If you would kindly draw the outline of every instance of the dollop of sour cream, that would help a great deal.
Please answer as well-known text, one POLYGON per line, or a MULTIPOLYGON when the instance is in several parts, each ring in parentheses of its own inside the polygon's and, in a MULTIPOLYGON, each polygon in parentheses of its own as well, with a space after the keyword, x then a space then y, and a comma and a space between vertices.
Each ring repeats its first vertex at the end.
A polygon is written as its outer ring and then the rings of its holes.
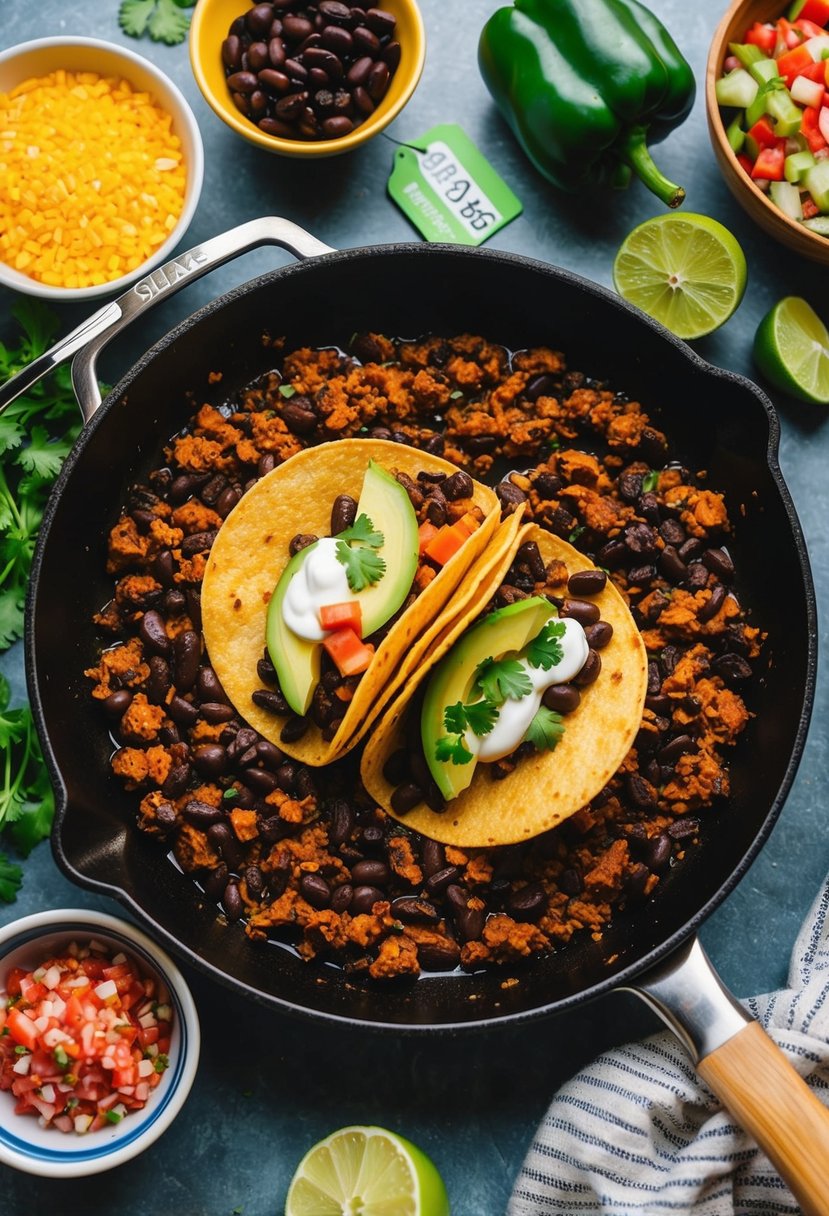
POLYGON ((466 745, 479 761, 492 762, 510 754, 519 746, 540 706, 543 694, 548 687, 569 682, 578 674, 587 659, 589 648, 583 627, 571 618, 564 618, 560 621, 565 627, 564 635, 559 639, 562 650, 562 659, 548 670, 530 666, 523 658, 519 661, 533 685, 533 691, 521 698, 507 698, 499 708, 497 718, 491 731, 483 736, 477 736, 469 729, 464 736, 466 745))
POLYGON ((314 642, 322 641, 329 633, 320 626, 319 614, 322 607, 354 601, 358 598, 349 586, 345 567, 336 557, 337 540, 333 537, 326 537, 319 540, 299 567, 290 582, 283 598, 282 613, 285 625, 301 638, 314 642))

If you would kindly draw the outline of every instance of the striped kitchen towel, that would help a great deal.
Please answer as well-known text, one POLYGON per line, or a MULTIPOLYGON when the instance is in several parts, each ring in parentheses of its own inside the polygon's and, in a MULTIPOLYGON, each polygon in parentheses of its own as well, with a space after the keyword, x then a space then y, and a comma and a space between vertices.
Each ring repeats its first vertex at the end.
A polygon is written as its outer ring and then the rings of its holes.
MULTIPOLYGON (((687 1055, 673 1036, 666 1032, 606 1053, 570 1081, 554 1099, 535 1136, 517 1180, 508 1209, 508 1216, 599 1216, 670 1216, 671 1212, 701 1216, 781 1216, 801 1210, 771 1164, 699 1080, 687 1055)), ((826 1106, 829 1102, 829 884, 827 879, 800 931, 793 952, 786 989, 743 1002, 750 1013, 760 1021, 826 1106)))

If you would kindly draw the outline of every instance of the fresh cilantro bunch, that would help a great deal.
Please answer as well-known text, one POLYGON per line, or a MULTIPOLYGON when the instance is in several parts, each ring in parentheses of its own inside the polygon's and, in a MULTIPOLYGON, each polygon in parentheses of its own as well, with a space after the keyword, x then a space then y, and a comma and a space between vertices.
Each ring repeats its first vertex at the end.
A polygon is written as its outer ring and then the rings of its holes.
MULTIPOLYGON (((0 752, 3 756, 2 785, 0 792, 0 832, 9 837, 19 852, 26 856, 37 843, 48 835, 51 829, 54 807, 53 795, 29 707, 9 708, 10 692, 7 680, 0 674, 0 752)), ((0 899, 10 902, 14 900, 22 880, 22 869, 0 852, 0 899)))
MULTIPOLYGON (((68 366, 63 365, 9 405, 0 416, 0 652, 23 634, 23 610, 31 563, 46 500, 64 459, 80 431, 79 411, 72 390, 68 366)), ((11 311, 24 332, 17 346, 0 345, 0 384, 50 348, 59 320, 45 305, 33 298, 20 298, 11 311)))
MULTIPOLYGON (((81 428, 68 368, 62 366, 8 406, 0 418, 0 652, 22 636, 24 604, 32 560, 46 500, 62 464, 81 428)), ((9 710, 9 685, 0 675, 0 834, 25 855, 50 832, 54 806, 53 797, 28 706, 9 710)), ((57 329, 58 319, 41 301, 22 296, 11 310, 22 331, 16 346, 0 343, 0 384, 49 349, 57 329)), ((22 879, 21 868, 0 852, 0 900, 13 901, 22 879)))
POLYGON ((378 582, 386 571, 386 562, 374 551, 384 545, 384 534, 376 530, 372 521, 364 514, 360 514, 350 527, 339 533, 335 550, 337 559, 345 568, 349 587, 353 592, 358 592, 378 582), (359 547, 352 547, 352 542, 359 542, 359 547))
POLYGON ((152 40, 172 45, 183 42, 187 35, 190 23, 190 14, 184 13, 184 9, 193 7, 195 0, 122 0, 119 10, 118 17, 121 29, 131 37, 139 38, 146 32, 152 40))
MULTIPOLYGON (((477 665, 472 690, 480 698, 465 704, 460 701, 444 710, 444 727, 447 733, 436 740, 435 753, 437 760, 461 764, 469 763, 474 757, 464 741, 467 730, 480 737, 491 732, 498 718, 499 709, 507 699, 519 700, 532 693, 533 686, 523 662, 517 658, 503 658, 499 660, 489 657, 477 665)), ((566 629, 564 622, 550 619, 526 647, 525 658, 529 666, 547 671, 562 661, 563 653, 561 641, 566 629)), ((565 731, 561 716, 541 705, 522 740, 532 743, 538 750, 553 750, 565 731)))

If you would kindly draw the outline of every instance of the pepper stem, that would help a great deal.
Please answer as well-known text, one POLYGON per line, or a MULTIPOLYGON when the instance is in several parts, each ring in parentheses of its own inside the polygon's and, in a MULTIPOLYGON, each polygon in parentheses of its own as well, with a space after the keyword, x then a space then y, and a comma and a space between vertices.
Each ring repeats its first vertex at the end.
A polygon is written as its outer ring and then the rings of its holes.
POLYGON ((675 208, 681 205, 685 197, 685 189, 670 181, 655 164, 646 143, 647 127, 633 127, 617 148, 623 162, 627 164, 653 193, 670 208, 675 208))

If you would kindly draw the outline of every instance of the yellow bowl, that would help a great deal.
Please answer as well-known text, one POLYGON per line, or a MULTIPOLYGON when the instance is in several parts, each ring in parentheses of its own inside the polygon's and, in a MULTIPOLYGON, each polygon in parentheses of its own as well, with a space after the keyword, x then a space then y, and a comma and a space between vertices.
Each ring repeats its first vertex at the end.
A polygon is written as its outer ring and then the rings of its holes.
POLYGON ((345 153, 365 143, 390 123, 404 107, 412 95, 421 75, 425 58, 425 33, 421 14, 415 0, 382 0, 383 9, 394 14, 397 20, 395 36, 401 47, 401 61, 392 78, 385 96, 371 115, 347 135, 334 139, 317 140, 289 139, 268 135, 236 109, 227 86, 220 49, 233 21, 253 6, 249 0, 199 0, 192 16, 189 42, 191 65, 199 87, 209 105, 226 124, 245 139, 272 153, 299 158, 319 158, 345 153))
POLYGON ((706 103, 709 132, 714 151, 727 186, 752 219, 773 237, 796 252, 823 264, 829 264, 829 239, 811 231, 783 213, 743 170, 729 144, 715 92, 716 81, 721 77, 730 42, 741 41, 747 28, 757 22, 770 22, 785 14, 787 7, 785 0, 736 0, 724 15, 711 43, 706 74, 706 103))
POLYGON ((20 44, 0 53, 0 93, 5 93, 29 78, 43 76, 62 68, 71 71, 85 71, 126 79, 135 89, 150 93, 157 104, 172 116, 173 130, 180 140, 187 172, 184 201, 181 214, 169 235, 146 260, 132 270, 101 285, 73 288, 47 285, 0 261, 0 284, 11 289, 44 298, 54 303, 93 299, 119 292, 169 258, 189 227, 200 198, 203 178, 204 157, 201 136, 192 110, 176 85, 156 66, 127 48, 86 37, 54 36, 20 44))

